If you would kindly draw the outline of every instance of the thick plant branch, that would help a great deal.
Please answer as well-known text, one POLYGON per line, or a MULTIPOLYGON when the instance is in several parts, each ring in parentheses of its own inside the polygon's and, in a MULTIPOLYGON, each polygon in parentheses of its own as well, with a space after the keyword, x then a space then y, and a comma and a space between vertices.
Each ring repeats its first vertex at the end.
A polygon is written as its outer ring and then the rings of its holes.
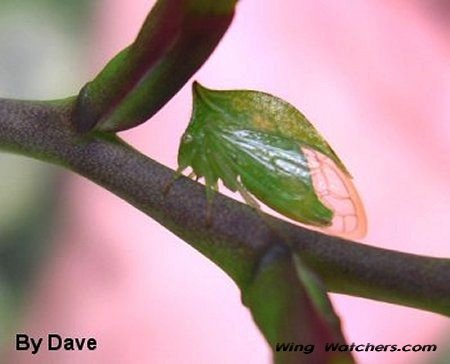
POLYGON ((262 218, 249 207, 219 194, 214 198, 211 223, 206 224, 206 202, 204 187, 186 178, 181 178, 174 183, 166 196, 163 192, 172 179, 173 171, 143 155, 114 136, 99 133, 82 136, 76 133, 71 121, 74 98, 56 102, 31 102, 11 100, 0 100, 0 148, 61 165, 108 189, 150 216, 222 267, 236 282, 239 286, 244 287, 250 283, 260 257, 275 244, 287 244, 299 254, 304 262, 322 278, 329 291, 364 297, 424 309, 450 316, 450 260, 424 257, 376 248, 311 231, 271 217, 262 218), (282 232, 283 240, 277 232, 282 232))

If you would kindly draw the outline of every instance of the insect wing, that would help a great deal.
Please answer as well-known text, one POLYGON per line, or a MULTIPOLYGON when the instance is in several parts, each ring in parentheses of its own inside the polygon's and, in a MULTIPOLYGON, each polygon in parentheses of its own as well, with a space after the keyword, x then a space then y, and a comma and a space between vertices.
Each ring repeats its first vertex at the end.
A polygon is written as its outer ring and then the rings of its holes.
MULTIPOLYGON (((241 184, 252 194, 263 203, 286 216, 300 222, 318 226, 326 226, 331 224, 332 212, 319 199, 315 192, 307 159, 297 144, 290 140, 273 135, 244 129, 217 128, 213 133, 212 152, 210 158, 215 159, 215 164, 225 166, 239 176, 241 184)), ((227 176, 220 174, 220 178, 224 180, 227 176)))
POLYGON ((364 207, 357 191, 352 182, 351 178, 346 174, 336 165, 334 161, 319 152, 305 148, 301 148, 307 158, 311 173, 313 184, 317 194, 324 205, 333 211, 333 216, 332 225, 324 230, 334 235, 338 235, 345 238, 358 239, 364 237, 367 232, 367 220, 364 207))

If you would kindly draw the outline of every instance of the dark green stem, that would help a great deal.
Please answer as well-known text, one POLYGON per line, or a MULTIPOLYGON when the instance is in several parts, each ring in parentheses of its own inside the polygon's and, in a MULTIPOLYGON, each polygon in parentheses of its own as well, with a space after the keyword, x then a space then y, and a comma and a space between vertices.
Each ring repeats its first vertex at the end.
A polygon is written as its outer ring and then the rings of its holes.
POLYGON ((342 293, 424 309, 450 316, 450 261, 446 259, 424 257, 376 248, 311 231, 271 217, 262 218, 249 207, 219 194, 214 198, 211 223, 206 225, 206 202, 204 187, 186 178, 181 178, 174 183, 166 196, 164 192, 174 172, 140 153, 116 137, 108 134, 93 134, 81 137, 71 124, 74 98, 57 102, 43 103, 9 100, 0 100, 0 148, 64 166, 113 192, 150 216, 222 267, 241 287, 245 287, 251 280, 260 256, 280 240, 273 228, 269 228, 267 222, 289 240, 290 245, 300 254, 304 262, 322 278, 329 291, 342 293))

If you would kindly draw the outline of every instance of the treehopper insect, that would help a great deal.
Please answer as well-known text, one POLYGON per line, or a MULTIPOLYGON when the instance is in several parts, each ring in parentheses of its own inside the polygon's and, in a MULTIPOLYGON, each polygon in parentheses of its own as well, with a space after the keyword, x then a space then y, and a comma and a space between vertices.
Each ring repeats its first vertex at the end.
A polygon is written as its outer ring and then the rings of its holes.
POLYGON ((229 189, 234 192, 238 191, 249 205, 259 209, 258 200, 279 213, 297 222, 318 227, 327 232, 349 238, 361 238, 366 234, 367 224, 363 205, 351 180, 351 175, 333 150, 303 114, 288 103, 274 96, 262 92, 243 90, 219 91, 207 89, 195 82, 193 88, 194 99, 192 116, 188 127, 182 137, 178 155, 178 174, 190 167, 192 168, 191 177, 204 178, 208 200, 212 199, 213 191, 217 191, 219 179, 229 189))

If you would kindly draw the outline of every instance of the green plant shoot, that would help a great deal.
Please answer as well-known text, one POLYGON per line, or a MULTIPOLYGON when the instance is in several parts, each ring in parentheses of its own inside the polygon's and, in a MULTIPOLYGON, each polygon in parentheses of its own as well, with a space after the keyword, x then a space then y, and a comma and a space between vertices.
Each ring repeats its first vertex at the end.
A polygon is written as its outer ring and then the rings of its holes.
POLYGON ((207 89, 194 82, 193 89, 194 100, 192 116, 188 127, 182 137, 178 155, 179 173, 191 166, 192 175, 205 180, 208 201, 212 199, 213 191, 217 191, 219 179, 230 190, 239 192, 247 203, 259 209, 255 198, 279 213, 298 222, 323 228, 328 227, 330 232, 338 235, 362 237, 366 230, 366 220, 363 206, 351 181, 351 177, 347 169, 329 145, 302 113, 286 102, 266 93, 244 90, 218 91, 207 89))
POLYGON ((169 100, 175 95, 211 54, 228 28, 234 16, 234 10, 237 0, 206 1, 202 0, 158 0, 146 20, 134 42, 114 57, 98 75, 95 79, 85 85, 78 95, 74 111, 74 122, 78 131, 84 133, 94 130, 116 132, 134 127, 148 120, 169 100))

